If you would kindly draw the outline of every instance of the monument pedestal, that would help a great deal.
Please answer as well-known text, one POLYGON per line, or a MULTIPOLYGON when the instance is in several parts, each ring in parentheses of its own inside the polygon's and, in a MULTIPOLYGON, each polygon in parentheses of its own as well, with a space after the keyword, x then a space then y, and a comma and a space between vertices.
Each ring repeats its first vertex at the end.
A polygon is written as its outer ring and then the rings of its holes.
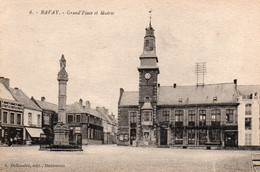
POLYGON ((65 124, 61 122, 59 122, 59 124, 58 122, 54 128, 54 146, 69 146, 69 130, 70 130, 68 126, 68 125, 65 124))

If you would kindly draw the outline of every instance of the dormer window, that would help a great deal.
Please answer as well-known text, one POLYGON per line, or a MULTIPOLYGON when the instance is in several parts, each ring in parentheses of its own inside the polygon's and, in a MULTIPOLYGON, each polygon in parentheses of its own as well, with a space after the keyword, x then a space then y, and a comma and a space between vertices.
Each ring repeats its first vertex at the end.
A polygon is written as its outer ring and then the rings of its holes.
POLYGON ((182 98, 179 98, 179 103, 182 103, 183 102, 182 98))
POLYGON ((216 102, 217 101, 217 97, 213 97, 213 101, 216 102))

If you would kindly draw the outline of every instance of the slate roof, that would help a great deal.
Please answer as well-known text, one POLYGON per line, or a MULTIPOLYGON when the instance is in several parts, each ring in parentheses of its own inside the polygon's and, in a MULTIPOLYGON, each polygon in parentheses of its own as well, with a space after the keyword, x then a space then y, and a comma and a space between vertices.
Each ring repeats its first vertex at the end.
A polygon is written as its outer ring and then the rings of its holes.
POLYGON ((81 105, 77 102, 76 102, 72 104, 67 106, 66 109, 66 113, 86 113, 102 119, 104 119, 104 117, 103 117, 95 110, 90 108, 90 109, 85 108, 85 110, 82 105, 81 105))
POLYGON ((260 85, 239 85, 237 88, 240 95, 242 95, 246 96, 256 92, 260 92, 260 85))
MULTIPOLYGON (((237 96, 236 85, 233 83, 221 83, 219 84, 210 84, 202 86, 190 85, 192 86, 178 86, 175 88, 172 86, 162 86, 158 88, 158 96, 157 105, 181 105, 198 104, 231 103, 237 103, 237 96), (217 101, 213 101, 213 97, 217 97, 217 101), (179 102, 180 98, 182 101, 182 103, 179 102)), ((123 94, 119 105, 127 105, 129 106, 138 105, 138 92, 123 92, 123 94)))
POLYGON ((107 115, 104 113, 99 111, 98 113, 104 118, 102 119, 104 119, 110 124, 114 123, 113 122, 109 117, 109 115, 107 115))
POLYGON ((10 88, 10 91, 12 95, 18 102, 23 104, 24 106, 24 108, 32 109, 33 110, 42 111, 27 95, 20 89, 17 88, 13 89, 15 88, 10 88))
POLYGON ((12 95, 9 91, 10 90, 7 90, 5 86, 1 83, 0 84, 0 99, 8 100, 15 101, 16 101, 12 95))
POLYGON ((138 91, 126 91, 124 92, 123 93, 123 94, 121 98, 120 105, 127 105, 138 106, 139 102, 138 104, 139 98, 138 100, 139 95, 138 91))
POLYGON ((53 111, 57 113, 58 113, 58 105, 57 105, 53 103, 47 102, 45 101, 35 100, 36 102, 40 107, 41 108, 44 110, 48 110, 53 111))
POLYGON ((212 84, 201 86, 176 86, 178 87, 174 88, 171 86, 165 86, 159 87, 158 97, 158 101, 157 104, 160 105, 165 105, 196 104, 202 104, 223 103, 237 103, 237 94, 235 86, 235 84, 231 83, 225 83, 223 84, 212 84), (213 101, 213 97, 217 97, 217 101, 213 101), (182 103, 179 102, 180 99, 182 99, 182 103))
POLYGON ((112 124, 116 124, 116 119, 112 118, 111 114, 110 116, 109 114, 108 116, 112 122, 112 124))

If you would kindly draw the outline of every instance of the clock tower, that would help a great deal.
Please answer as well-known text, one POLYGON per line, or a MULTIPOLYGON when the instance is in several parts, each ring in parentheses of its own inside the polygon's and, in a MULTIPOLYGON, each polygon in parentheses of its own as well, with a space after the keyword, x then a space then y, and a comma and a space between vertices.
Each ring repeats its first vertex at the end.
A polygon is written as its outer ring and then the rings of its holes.
POLYGON ((137 140, 141 141, 145 145, 153 145, 157 143, 157 127, 156 123, 157 115, 156 109, 157 103, 157 86, 158 81, 159 67, 157 66, 158 60, 156 53, 154 30, 151 24, 151 17, 150 20, 149 27, 144 30, 146 30, 144 40, 143 52, 140 57, 140 67, 138 67, 139 75, 139 106, 137 134, 137 140))

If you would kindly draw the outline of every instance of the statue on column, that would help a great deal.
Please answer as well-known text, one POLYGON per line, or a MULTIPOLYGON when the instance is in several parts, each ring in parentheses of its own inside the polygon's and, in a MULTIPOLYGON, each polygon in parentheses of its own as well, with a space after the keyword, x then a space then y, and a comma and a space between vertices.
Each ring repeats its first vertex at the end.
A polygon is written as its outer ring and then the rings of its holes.
POLYGON ((60 61, 60 67, 61 69, 65 69, 66 67, 66 61, 63 54, 62 53, 62 57, 60 61))

